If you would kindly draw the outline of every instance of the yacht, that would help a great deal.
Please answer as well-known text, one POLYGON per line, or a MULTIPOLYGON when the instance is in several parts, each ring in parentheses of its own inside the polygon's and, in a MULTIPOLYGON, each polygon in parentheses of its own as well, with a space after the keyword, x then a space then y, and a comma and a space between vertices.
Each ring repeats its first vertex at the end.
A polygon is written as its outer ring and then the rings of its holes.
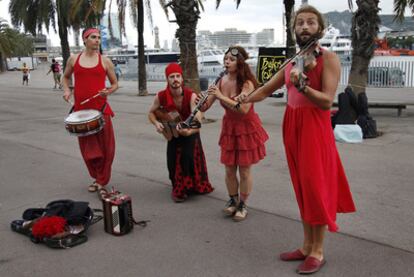
POLYGON ((351 39, 347 36, 341 35, 339 29, 334 28, 332 25, 329 25, 325 31, 325 35, 319 40, 320 45, 325 48, 336 53, 342 61, 350 61, 352 54, 352 43, 351 39))
POLYGON ((204 49, 198 51, 198 55, 197 59, 199 67, 210 66, 223 66, 223 64, 224 50, 214 49, 204 49))
MULTIPOLYGON (((152 49, 145 49, 145 64, 167 64, 173 62, 179 62, 180 53, 178 52, 165 51, 161 49, 156 48, 152 49)), ((137 59, 138 57, 137 49, 127 49, 129 50, 121 49, 114 49, 105 54, 113 60, 117 60, 121 64, 127 63, 131 59, 137 59)))

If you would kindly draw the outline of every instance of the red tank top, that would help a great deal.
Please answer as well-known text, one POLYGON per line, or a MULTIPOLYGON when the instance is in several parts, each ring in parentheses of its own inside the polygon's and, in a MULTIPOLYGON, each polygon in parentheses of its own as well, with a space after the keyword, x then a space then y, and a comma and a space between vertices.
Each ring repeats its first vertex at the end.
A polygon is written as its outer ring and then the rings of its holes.
MULTIPOLYGON (((291 63, 286 66, 285 71, 285 82, 288 94, 288 104, 293 107, 309 106, 318 107, 314 103, 307 98, 303 93, 299 92, 290 80, 290 72, 293 68, 293 64, 291 63)), ((311 70, 305 73, 309 80, 309 86, 314 89, 320 91, 322 88, 323 59, 323 52, 324 52, 323 48, 320 48, 320 55, 316 59, 317 65, 311 70)))
POLYGON ((193 92, 191 89, 183 87, 184 96, 182 102, 181 106, 181 110, 180 111, 172 101, 172 98, 169 102, 167 98, 172 96, 166 94, 169 93, 168 88, 165 90, 158 92, 158 97, 160 104, 161 108, 162 107, 169 112, 173 111, 177 111, 180 115, 183 120, 185 120, 191 113, 191 99, 193 92))
POLYGON ((101 111, 103 109, 103 114, 114 116, 114 114, 108 103, 106 98, 99 96, 82 105, 80 105, 81 102, 97 94, 101 90, 105 88, 106 71, 102 64, 101 54, 98 54, 98 64, 94 67, 89 68, 83 67, 79 64, 79 59, 83 53, 80 53, 77 58, 74 67, 74 96, 75 100, 74 111, 89 109, 93 109, 101 111))

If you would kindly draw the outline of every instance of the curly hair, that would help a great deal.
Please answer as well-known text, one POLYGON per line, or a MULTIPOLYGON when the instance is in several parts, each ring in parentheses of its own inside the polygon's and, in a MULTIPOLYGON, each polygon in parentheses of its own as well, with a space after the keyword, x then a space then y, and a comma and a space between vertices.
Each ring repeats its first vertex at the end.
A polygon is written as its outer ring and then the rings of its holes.
POLYGON ((225 54, 225 55, 233 49, 237 49, 237 55, 235 55, 237 58, 237 86, 240 92, 241 92, 243 86, 246 81, 251 81, 256 89, 258 87, 258 83, 254 75, 251 70, 249 65, 245 62, 249 57, 248 53, 246 51, 243 47, 236 45, 234 45, 229 47, 225 54))
POLYGON ((302 13, 312 13, 316 15, 318 22, 319 28, 317 38, 319 39, 323 37, 326 26, 325 21, 322 14, 314 7, 310 5, 303 5, 295 12, 294 19, 292 22, 291 28, 292 34, 296 35, 295 33, 295 29, 297 18, 298 15, 302 13))

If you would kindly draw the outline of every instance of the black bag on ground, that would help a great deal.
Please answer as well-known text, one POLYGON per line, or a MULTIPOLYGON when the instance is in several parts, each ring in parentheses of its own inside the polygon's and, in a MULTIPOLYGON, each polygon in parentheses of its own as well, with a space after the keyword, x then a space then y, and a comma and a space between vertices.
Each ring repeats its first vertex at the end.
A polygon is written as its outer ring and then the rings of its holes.
POLYGON ((350 88, 346 88, 344 92, 340 93, 338 96, 338 110, 331 118, 332 129, 333 128, 334 128, 336 124, 354 124, 353 116, 355 113, 357 107, 356 106, 356 100, 355 96, 350 88))
POLYGON ((22 216, 23 220, 15 220, 11 222, 11 229, 16 232, 23 234, 29 237, 33 243, 37 243, 41 242, 52 248, 69 248, 80 244, 86 242, 88 238, 86 233, 90 225, 95 223, 102 219, 102 216, 95 215, 93 210, 89 207, 89 203, 87 202, 68 200, 56 200, 47 204, 45 208, 33 208, 25 210, 22 216), (63 219, 67 223, 64 227, 64 231, 53 236, 48 236, 36 237, 33 233, 33 226, 43 220, 52 218, 53 217, 63 219))
POLYGON ((363 138, 374 138, 378 137, 377 127, 376 122, 370 115, 368 111, 368 100, 366 94, 367 93, 360 93, 358 96, 358 101, 357 110, 358 114, 357 123, 361 128, 363 133, 363 138))

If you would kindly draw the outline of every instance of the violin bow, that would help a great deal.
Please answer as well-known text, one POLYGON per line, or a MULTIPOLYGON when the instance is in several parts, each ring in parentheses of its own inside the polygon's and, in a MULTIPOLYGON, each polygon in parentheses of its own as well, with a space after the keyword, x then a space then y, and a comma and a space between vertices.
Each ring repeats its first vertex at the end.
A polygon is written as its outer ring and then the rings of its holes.
MULTIPOLYGON (((283 63, 275 73, 273 76, 277 74, 279 71, 283 70, 286 66, 300 55, 304 54, 307 51, 313 46, 315 45, 318 40, 318 38, 314 37, 307 42, 303 48, 302 48, 290 58, 283 63)), ((248 97, 252 94, 260 87, 264 85, 265 84, 263 84, 246 95, 248 97)), ((235 109, 239 109, 241 104, 241 102, 237 101, 237 103, 234 107, 235 109)))

